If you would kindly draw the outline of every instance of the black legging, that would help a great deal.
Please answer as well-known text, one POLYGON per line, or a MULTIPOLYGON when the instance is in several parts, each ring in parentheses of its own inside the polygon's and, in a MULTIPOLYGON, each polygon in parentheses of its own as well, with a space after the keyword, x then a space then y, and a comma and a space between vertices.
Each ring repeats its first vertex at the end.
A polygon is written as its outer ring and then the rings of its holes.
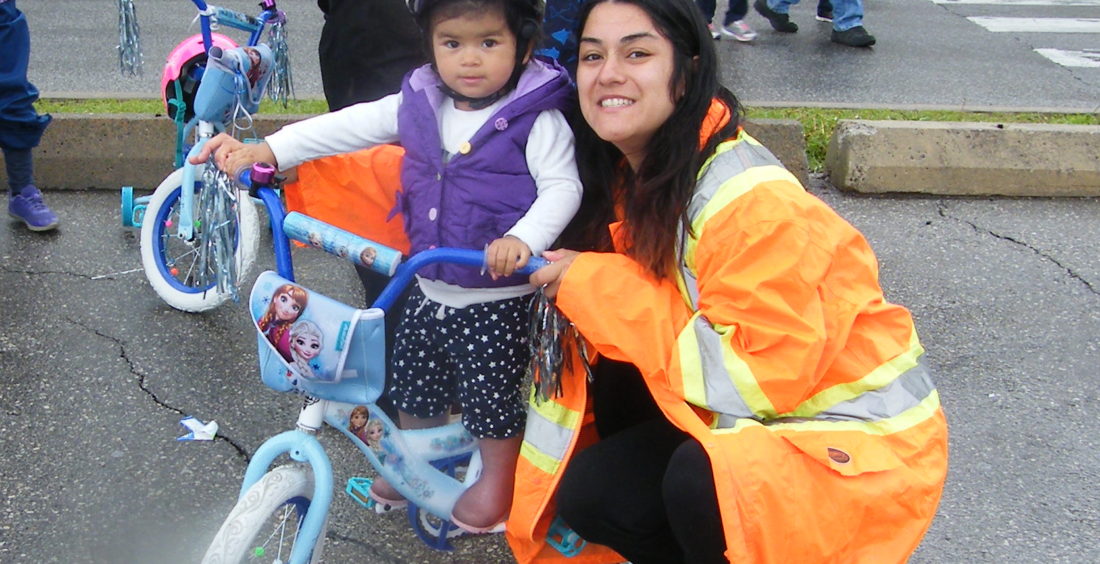
POLYGON ((597 425, 601 441, 579 453, 569 462, 558 491, 558 511, 567 524, 585 540, 611 547, 634 564, 687 562, 694 563, 725 562, 725 544, 710 465, 706 453, 697 442, 667 421, 656 406, 637 372, 631 366, 604 360, 597 367, 592 391, 597 425))

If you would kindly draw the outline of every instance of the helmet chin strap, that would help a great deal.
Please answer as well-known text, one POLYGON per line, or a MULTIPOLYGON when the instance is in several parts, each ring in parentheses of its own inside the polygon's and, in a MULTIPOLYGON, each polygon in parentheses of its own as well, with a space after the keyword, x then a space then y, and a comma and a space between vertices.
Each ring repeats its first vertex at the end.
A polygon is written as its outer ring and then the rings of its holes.
POLYGON ((468 103, 472 109, 477 110, 483 109, 491 105, 502 98, 513 88, 506 86, 493 93, 483 97, 475 98, 463 95, 457 92, 441 81, 439 85, 440 90, 456 101, 461 102, 468 103))

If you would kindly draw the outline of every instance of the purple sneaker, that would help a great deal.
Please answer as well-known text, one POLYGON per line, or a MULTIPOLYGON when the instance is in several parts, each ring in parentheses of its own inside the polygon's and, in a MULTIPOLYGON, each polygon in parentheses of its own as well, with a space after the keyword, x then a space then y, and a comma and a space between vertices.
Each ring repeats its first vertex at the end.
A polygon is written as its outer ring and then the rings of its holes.
POLYGON ((35 186, 28 186, 23 189, 20 194, 9 197, 9 215, 24 222, 29 230, 36 231, 48 231, 56 228, 59 223, 57 216, 47 207, 43 201, 41 193, 35 186))

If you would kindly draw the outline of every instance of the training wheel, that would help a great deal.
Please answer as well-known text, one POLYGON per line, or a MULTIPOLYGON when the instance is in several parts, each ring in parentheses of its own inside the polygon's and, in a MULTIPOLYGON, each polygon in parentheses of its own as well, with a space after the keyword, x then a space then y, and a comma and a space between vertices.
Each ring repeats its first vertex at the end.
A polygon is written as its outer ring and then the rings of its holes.
POLYGON ((133 215, 134 210, 133 205, 133 187, 129 186, 124 186, 121 190, 121 220, 124 227, 136 227, 133 215))
POLYGON ((463 535, 465 532, 448 519, 443 519, 419 508, 414 504, 410 503, 407 508, 410 525, 421 540, 431 548, 443 551, 453 551, 454 547, 449 543, 450 539, 463 535))

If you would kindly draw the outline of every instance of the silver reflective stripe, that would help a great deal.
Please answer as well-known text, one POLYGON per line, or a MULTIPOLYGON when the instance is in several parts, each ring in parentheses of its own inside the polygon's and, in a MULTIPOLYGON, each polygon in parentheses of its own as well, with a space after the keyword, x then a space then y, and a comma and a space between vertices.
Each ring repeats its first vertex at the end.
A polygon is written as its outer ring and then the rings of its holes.
POLYGON ((560 462, 564 457, 571 440, 573 431, 548 419, 534 409, 528 409, 524 438, 524 442, 529 444, 541 453, 560 462))
POLYGON ((770 165, 783 166, 777 158, 761 145, 743 139, 739 142, 735 142, 729 149, 715 155, 700 175, 700 179, 688 207, 688 217, 693 220, 723 185, 727 181, 753 167, 770 165))
POLYGON ((850 400, 835 404, 814 417, 814 419, 850 419, 868 421, 887 419, 898 415, 920 404, 935 388, 928 371, 923 363, 918 363, 881 388, 865 392, 850 400))
POLYGON ((735 418, 748 418, 761 419, 752 412, 733 383, 731 375, 725 366, 723 358, 724 345, 719 334, 714 330, 712 324, 701 314, 694 321, 696 336, 703 374, 703 380, 706 397, 704 407, 723 416, 731 416, 735 418))
MULTIPOLYGON (((726 182, 753 167, 770 165, 783 166, 777 158, 764 147, 746 134, 742 134, 742 140, 733 142, 729 148, 716 154, 709 162, 702 172, 694 194, 687 208, 688 222, 693 222, 726 182)), ((693 273, 694 265, 688 265, 689 257, 684 256, 682 243, 687 235, 682 229, 680 236, 681 244, 677 246, 681 250, 680 264, 687 293, 693 309, 698 309, 698 292, 697 281, 693 273)), ((717 149, 722 150, 725 144, 717 149)))

